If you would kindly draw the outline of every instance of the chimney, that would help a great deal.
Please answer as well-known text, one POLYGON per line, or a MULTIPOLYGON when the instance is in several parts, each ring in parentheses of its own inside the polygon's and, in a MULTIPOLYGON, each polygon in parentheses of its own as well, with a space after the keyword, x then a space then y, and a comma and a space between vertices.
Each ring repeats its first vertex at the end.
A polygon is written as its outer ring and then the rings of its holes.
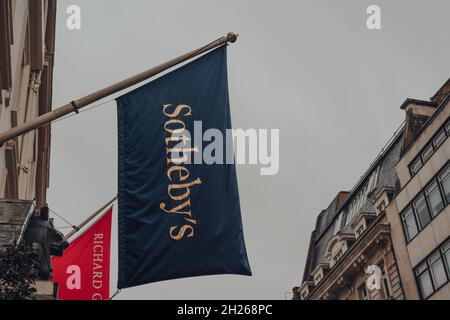
POLYGON ((405 111, 406 115, 403 148, 405 151, 412 142, 413 142, 421 128, 428 119, 434 112, 438 104, 434 102, 412 99, 408 99, 402 104, 401 109, 405 111))
POLYGON ((340 191, 337 196, 337 207, 339 208, 344 202, 348 196, 350 192, 348 191, 340 191))
POLYGON ((438 105, 442 103, 442 102, 450 93, 450 77, 446 82, 437 92, 430 100, 438 105))

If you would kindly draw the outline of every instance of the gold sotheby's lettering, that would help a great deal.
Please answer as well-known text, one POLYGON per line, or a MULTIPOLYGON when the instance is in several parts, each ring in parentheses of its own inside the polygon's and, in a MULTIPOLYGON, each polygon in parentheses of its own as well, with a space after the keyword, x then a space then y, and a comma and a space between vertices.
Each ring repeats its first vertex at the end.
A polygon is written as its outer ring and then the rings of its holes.
POLYGON ((185 124, 179 117, 184 117, 188 118, 192 116, 192 108, 187 105, 179 105, 173 108, 171 104, 163 105, 163 114, 170 119, 164 123, 164 130, 171 136, 165 139, 167 159, 167 176, 170 182, 168 189, 168 195, 175 203, 173 208, 169 209, 166 203, 162 202, 159 207, 166 213, 178 215, 182 218, 180 225, 170 227, 169 234, 171 238, 178 241, 184 238, 190 238, 194 237, 194 232, 197 221, 193 216, 191 206, 191 187, 202 184, 200 177, 188 182, 190 175, 190 171, 182 164, 187 161, 189 153, 195 152, 199 152, 197 147, 192 148, 184 147, 190 138, 182 134, 186 127, 185 124), (173 156, 178 153, 178 157, 173 156))

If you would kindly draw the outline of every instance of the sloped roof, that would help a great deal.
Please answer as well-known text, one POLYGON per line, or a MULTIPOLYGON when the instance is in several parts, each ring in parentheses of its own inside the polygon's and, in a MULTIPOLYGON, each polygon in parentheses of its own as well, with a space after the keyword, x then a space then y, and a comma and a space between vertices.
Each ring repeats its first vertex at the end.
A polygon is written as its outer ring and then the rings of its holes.
POLYGON ((32 214, 34 209, 34 205, 32 201, 0 199, 0 249, 12 244, 16 244, 20 242, 27 227, 29 219, 32 214))
MULTIPOLYGON (((364 175, 364 179, 361 179, 355 186, 340 206, 337 203, 336 198, 331 202, 327 209, 323 211, 318 218, 318 223, 316 223, 316 228, 311 239, 309 256, 305 264, 305 269, 303 281, 307 281, 311 279, 311 273, 317 265, 327 263, 325 252, 327 245, 334 235, 334 225, 339 213, 351 203, 357 196, 360 189, 364 187, 365 182, 373 171, 379 169, 379 175, 374 190, 384 187, 394 187, 397 179, 396 177, 395 166, 399 159, 403 142, 403 129, 396 133, 391 141, 377 158, 364 175)), ((353 220, 357 218, 362 211, 368 213, 375 212, 375 208, 369 199, 366 199, 360 209, 354 217, 353 220)), ((341 228, 340 232, 343 233, 353 232, 350 222, 346 227, 341 228)))

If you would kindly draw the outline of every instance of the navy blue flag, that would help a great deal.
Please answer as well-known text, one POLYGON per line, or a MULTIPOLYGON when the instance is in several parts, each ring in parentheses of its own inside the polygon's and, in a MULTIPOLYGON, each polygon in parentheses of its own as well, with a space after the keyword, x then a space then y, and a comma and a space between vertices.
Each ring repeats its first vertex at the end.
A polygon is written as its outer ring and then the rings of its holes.
POLYGON ((126 288, 153 282, 187 277, 222 274, 251 275, 244 240, 235 165, 226 161, 210 164, 194 164, 194 158, 202 155, 203 148, 208 147, 208 143, 203 141, 201 132, 194 135, 194 123, 201 120, 202 132, 216 128, 228 142, 222 143, 229 146, 226 130, 231 128, 227 75, 226 46, 223 46, 176 70, 117 99, 118 109, 118 152, 119 254, 118 289, 126 288))

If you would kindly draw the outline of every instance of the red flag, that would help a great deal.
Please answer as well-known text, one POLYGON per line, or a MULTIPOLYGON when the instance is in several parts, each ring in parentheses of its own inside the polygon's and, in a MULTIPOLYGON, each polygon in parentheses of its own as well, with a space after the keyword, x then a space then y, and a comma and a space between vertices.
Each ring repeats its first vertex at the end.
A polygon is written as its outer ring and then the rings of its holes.
POLYGON ((52 281, 58 284, 58 300, 109 300, 110 243, 111 237, 111 230, 112 208, 93 225, 69 245, 62 257, 52 257, 53 273, 52 281))

